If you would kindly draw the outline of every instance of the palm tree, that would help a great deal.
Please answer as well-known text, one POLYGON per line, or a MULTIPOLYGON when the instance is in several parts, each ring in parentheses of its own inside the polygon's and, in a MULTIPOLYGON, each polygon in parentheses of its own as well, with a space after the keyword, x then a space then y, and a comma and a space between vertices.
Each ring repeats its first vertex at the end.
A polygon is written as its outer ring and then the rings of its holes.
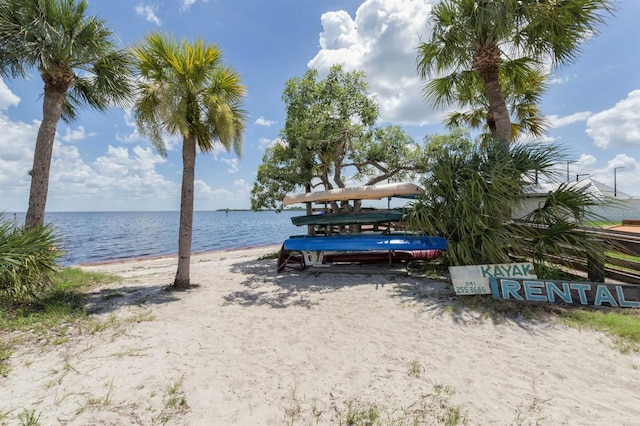
POLYGON ((507 146, 512 139, 512 129, 504 91, 500 81, 500 66, 503 61, 525 57, 541 62, 549 59, 554 66, 569 63, 576 59, 582 43, 591 35, 595 33, 598 25, 604 23, 606 14, 613 13, 612 0, 574 0, 552 1, 528 0, 443 0, 432 9, 433 27, 430 41, 420 44, 418 48, 417 69, 422 78, 432 75, 470 71, 478 74, 483 84, 489 106, 489 113, 495 122, 494 137, 507 146))
POLYGON ((161 154, 166 156, 166 148, 162 135, 178 135, 182 137, 182 151, 183 165, 178 253, 179 257, 174 287, 185 288, 190 286, 190 262, 192 231, 196 148, 205 153, 213 151, 217 142, 228 151, 232 149, 240 156, 247 114, 241 108, 241 102, 246 92, 239 75, 229 67, 223 67, 220 48, 213 44, 206 44, 201 40, 191 43, 185 40, 177 42, 171 37, 154 32, 146 36, 143 42, 133 48, 134 61, 140 73, 137 98, 133 107, 137 125, 142 133, 148 136, 161 154))
MULTIPOLYGON (((455 104, 467 110, 450 112, 445 119, 446 128, 452 129, 468 127, 472 129, 481 129, 480 141, 486 144, 492 138, 496 128, 495 121, 484 89, 484 85, 478 73, 471 71, 453 72, 447 76, 432 79, 423 88, 424 97, 437 107, 455 104)), ((547 87, 547 74, 529 58, 521 58, 513 61, 502 61, 500 65, 500 82, 510 114, 511 128, 511 142, 515 142, 525 134, 535 137, 542 137, 548 125, 539 108, 540 99, 547 87)))
POLYGON ((44 83, 43 114, 36 141, 28 209, 25 223, 26 227, 42 226, 43 222, 48 190, 51 159, 57 123, 61 118, 69 123, 77 117, 77 110, 84 103, 102 112, 112 105, 126 106, 132 89, 130 63, 127 51, 115 49, 112 32, 101 19, 85 16, 87 2, 83 0, 0 0, 0 75, 13 77, 26 76, 31 69, 37 69, 44 83))

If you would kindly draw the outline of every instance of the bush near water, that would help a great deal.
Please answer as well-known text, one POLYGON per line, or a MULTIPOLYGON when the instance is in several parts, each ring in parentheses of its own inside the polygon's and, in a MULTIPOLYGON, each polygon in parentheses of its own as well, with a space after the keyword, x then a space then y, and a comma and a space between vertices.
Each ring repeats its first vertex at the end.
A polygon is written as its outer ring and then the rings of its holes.
POLYGON ((31 228, 25 228, 18 226, 16 222, 0 215, 0 300, 15 302, 24 302, 36 299, 38 294, 50 284, 53 275, 58 269, 57 260, 63 253, 57 248, 60 241, 58 237, 50 226, 42 226, 31 228))

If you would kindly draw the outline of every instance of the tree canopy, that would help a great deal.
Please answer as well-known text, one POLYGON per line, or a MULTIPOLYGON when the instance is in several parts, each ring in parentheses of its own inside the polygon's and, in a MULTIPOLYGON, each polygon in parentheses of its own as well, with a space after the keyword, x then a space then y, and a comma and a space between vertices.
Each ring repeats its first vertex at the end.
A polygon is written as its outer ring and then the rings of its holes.
POLYGON ((348 183, 373 184, 383 181, 396 181, 405 179, 419 168, 421 151, 419 145, 398 126, 374 127, 378 116, 378 105, 369 93, 364 73, 355 71, 346 73, 340 65, 332 66, 325 79, 320 79, 317 70, 309 70, 303 77, 290 79, 286 84, 282 98, 285 104, 286 120, 278 141, 265 151, 251 194, 252 207, 255 211, 264 208, 281 208, 281 202, 286 193, 317 188, 325 189, 344 188, 348 183))
MULTIPOLYGON (((461 75, 465 72, 477 74, 478 81, 482 82, 484 95, 488 104, 487 117, 492 124, 492 136, 506 145, 513 140, 511 122, 506 100, 504 77, 510 75, 500 69, 504 62, 523 58, 541 64, 549 61, 554 65, 566 64, 575 60, 584 41, 596 32, 599 25, 604 23, 606 15, 613 11, 612 0, 575 0, 553 1, 525 0, 443 0, 432 9, 433 28, 429 42, 419 44, 417 62, 418 73, 424 78, 428 75, 434 77, 455 73, 461 75)), ((476 77, 466 77, 465 81, 474 81, 476 77)), ((427 94, 439 93, 427 90, 427 94)))

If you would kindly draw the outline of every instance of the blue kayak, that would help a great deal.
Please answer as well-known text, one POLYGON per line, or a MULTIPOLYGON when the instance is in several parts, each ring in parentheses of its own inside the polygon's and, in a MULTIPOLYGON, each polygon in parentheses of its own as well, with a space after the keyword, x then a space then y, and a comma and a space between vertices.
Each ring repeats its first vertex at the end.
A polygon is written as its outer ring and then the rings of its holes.
POLYGON ((420 250, 447 250, 447 242, 445 238, 436 236, 424 236, 408 234, 352 234, 350 235, 312 236, 305 235, 297 236, 293 236, 284 241, 284 249, 291 251, 325 251, 348 252, 399 250, 405 251, 420 250))

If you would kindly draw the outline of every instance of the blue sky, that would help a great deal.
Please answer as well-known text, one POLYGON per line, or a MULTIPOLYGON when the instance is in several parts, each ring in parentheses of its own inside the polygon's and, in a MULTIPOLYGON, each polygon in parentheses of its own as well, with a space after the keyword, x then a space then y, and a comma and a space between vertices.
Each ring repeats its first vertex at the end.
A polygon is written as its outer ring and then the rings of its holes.
MULTIPOLYGON (((240 72, 249 92, 244 105, 250 117, 244 140, 243 158, 222 151, 197 157, 195 209, 248 208, 251 188, 265 148, 274 143, 286 119, 281 94, 288 79, 301 76, 311 67, 325 73, 332 64, 339 63, 349 70, 365 71, 372 93, 378 97, 381 125, 400 124, 418 142, 427 134, 444 133, 440 111, 434 111, 420 97, 421 82, 415 72, 415 47, 428 36, 427 16, 435 0, 142 0, 89 0, 89 13, 105 19, 124 47, 140 41, 146 33, 156 30, 192 40, 200 37, 221 47, 225 63, 240 72)), ((577 62, 552 71, 552 81, 541 108, 552 124, 545 139, 561 144, 570 154, 569 174, 573 181, 578 173, 612 186, 616 167, 617 189, 632 195, 640 194, 640 0, 617 0, 617 12, 599 34, 586 42, 577 62)), ((136 210, 178 210, 182 166, 179 140, 168 140, 168 158, 161 158, 146 139, 139 137, 127 111, 115 108, 105 114, 83 109, 78 120, 70 125, 61 122, 57 129, 47 211, 136 210)), ((37 73, 24 80, 0 80, 0 212, 26 211, 33 149, 41 115, 42 81, 37 73)), ((565 162, 558 167, 566 173, 565 162)))

